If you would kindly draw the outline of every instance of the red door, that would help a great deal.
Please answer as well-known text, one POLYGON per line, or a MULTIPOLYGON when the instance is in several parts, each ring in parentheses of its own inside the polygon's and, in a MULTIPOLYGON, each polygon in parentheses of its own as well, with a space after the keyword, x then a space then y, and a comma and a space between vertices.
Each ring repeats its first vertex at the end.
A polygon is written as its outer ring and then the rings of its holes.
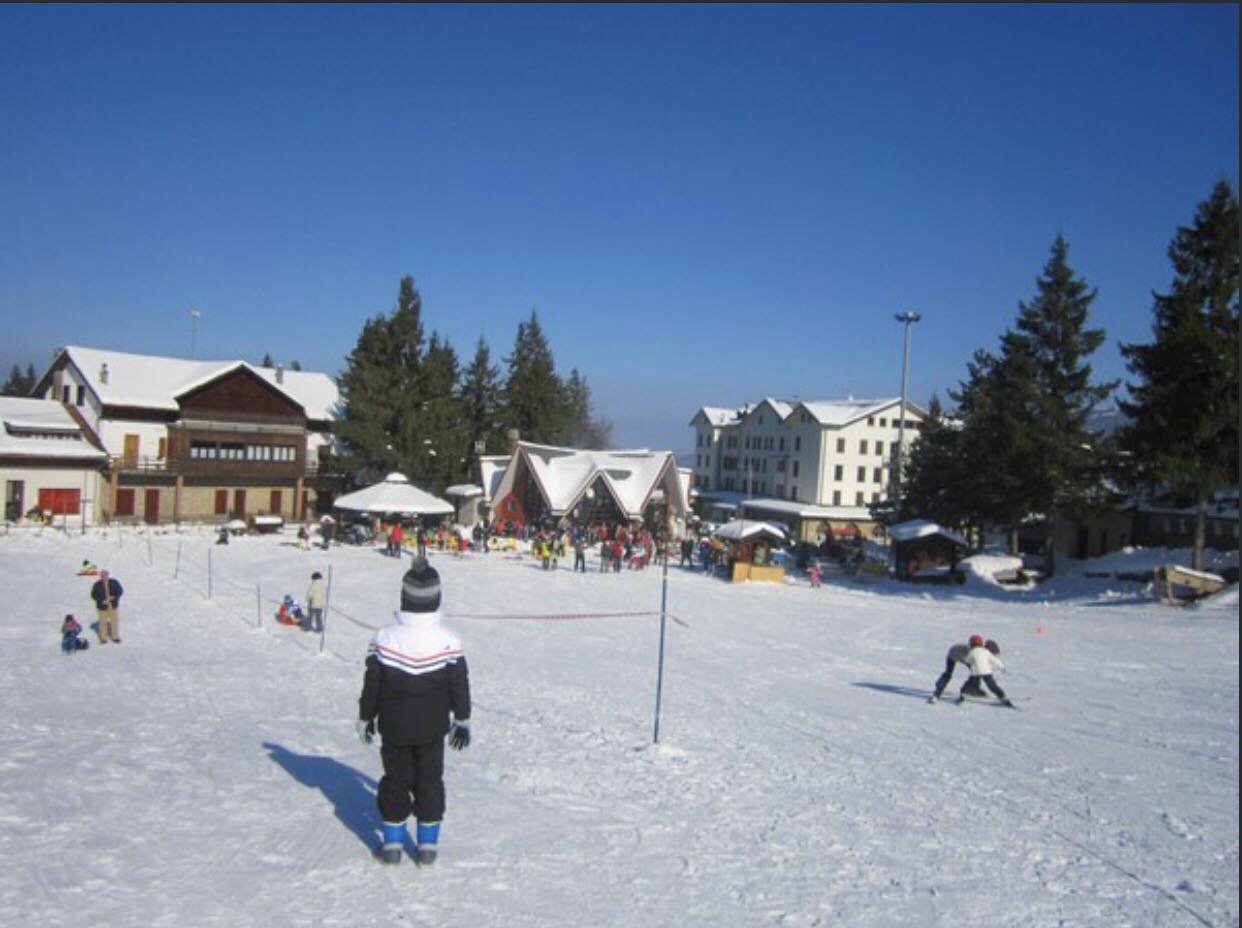
POLYGON ((282 505, 282 490, 272 490, 270 494, 270 513, 274 515, 281 515, 282 505))
POLYGON ((228 493, 227 489, 219 489, 215 491, 214 511, 216 515, 227 515, 228 493))
POLYGON ((244 518, 245 514, 246 498, 246 491, 243 489, 238 489, 234 491, 234 514, 240 518, 244 518))
POLYGON ((56 515, 80 514, 80 489, 65 489, 41 488, 38 495, 39 509, 44 512, 50 512, 56 515))
POLYGON ((159 520, 159 511, 160 493, 158 489, 153 488, 149 488, 145 491, 144 506, 144 519, 149 524, 157 524, 159 520))
POLYGON ((116 500, 115 515, 122 517, 133 516, 135 505, 135 491, 132 489, 118 489, 116 492, 116 500))

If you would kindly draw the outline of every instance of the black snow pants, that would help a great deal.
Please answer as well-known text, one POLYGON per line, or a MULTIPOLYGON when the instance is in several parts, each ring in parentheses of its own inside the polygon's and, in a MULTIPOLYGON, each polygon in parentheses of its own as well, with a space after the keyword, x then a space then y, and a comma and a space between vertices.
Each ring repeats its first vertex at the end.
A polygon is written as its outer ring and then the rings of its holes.
MULTIPOLYGON (((939 698, 949 683, 953 675, 957 662, 947 657, 944 671, 936 681, 934 689, 934 695, 939 698)), ((963 689, 966 695, 975 695, 982 696, 983 692, 978 682, 978 678, 968 677, 963 689)))
POLYGON ((444 743, 442 739, 434 743, 414 745, 395 745, 384 743, 380 750, 385 773, 378 786, 377 803, 383 822, 402 823, 412 814, 420 822, 436 822, 442 819, 445 809, 445 790, 443 780, 444 743))
POLYGON ((982 690, 984 686, 999 699, 1003 700, 1007 697, 1004 692, 996 682, 992 674, 977 676, 972 676, 961 688, 959 695, 972 695, 983 696, 982 690))

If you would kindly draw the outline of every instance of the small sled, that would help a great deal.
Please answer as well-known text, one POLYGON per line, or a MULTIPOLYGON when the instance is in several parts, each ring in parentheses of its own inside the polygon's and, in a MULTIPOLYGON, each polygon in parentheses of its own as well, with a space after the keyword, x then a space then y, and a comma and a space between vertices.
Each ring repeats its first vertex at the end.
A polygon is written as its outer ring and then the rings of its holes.
POLYGON ((301 626, 304 620, 304 615, 303 611, 299 605, 287 597, 276 612, 275 619, 277 623, 290 626, 301 626))

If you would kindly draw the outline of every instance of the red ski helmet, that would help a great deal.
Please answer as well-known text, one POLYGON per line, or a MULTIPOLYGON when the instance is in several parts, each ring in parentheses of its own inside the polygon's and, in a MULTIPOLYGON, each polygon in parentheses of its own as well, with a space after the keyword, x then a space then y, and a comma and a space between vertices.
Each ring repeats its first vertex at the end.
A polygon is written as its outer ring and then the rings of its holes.
POLYGON ((977 647, 984 646, 985 641, 981 635, 975 634, 970 637, 969 644, 972 647, 977 647))
POLYGON ((985 642, 985 648, 995 656, 999 656, 1001 652, 1000 645, 995 641, 990 639, 985 642))

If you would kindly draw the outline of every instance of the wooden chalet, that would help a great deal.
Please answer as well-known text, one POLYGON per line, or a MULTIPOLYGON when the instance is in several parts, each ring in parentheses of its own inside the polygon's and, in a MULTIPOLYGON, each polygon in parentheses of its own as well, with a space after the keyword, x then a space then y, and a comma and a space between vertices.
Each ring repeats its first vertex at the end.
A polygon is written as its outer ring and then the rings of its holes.
POLYGON ((257 368, 243 361, 205 362, 69 347, 61 350, 35 390, 38 395, 59 399, 108 453, 101 516, 105 519, 133 520, 151 523, 277 516, 285 520, 303 520, 329 503, 336 481, 319 473, 319 454, 330 446, 333 410, 338 398, 334 382, 324 374, 257 368))

